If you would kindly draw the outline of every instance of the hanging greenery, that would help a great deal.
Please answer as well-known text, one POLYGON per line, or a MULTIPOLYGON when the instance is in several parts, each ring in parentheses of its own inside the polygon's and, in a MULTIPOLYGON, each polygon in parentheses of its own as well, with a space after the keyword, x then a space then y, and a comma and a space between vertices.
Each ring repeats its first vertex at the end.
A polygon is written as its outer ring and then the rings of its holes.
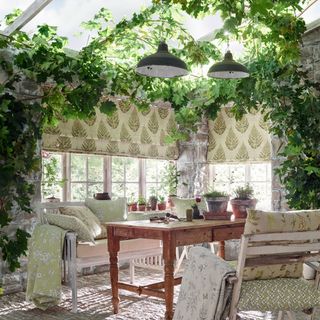
MULTIPOLYGON (((197 121, 204 115, 214 118, 222 105, 232 101, 234 114, 239 117, 252 108, 264 108, 267 119, 271 120, 273 133, 287 140, 284 155, 286 159, 278 171, 287 190, 289 203, 292 207, 299 208, 319 207, 320 196, 319 144, 314 133, 319 131, 320 123, 319 98, 316 93, 318 85, 311 82, 298 68, 301 38, 305 30, 305 23, 293 13, 301 9, 298 0, 251 0, 204 1, 194 0, 154 0, 153 5, 133 15, 131 19, 122 19, 119 23, 115 23, 110 12, 102 8, 92 20, 83 24, 86 28, 97 31, 97 35, 89 45, 76 54, 66 49, 67 39, 57 35, 56 28, 45 25, 39 27, 36 33, 30 36, 20 30, 8 38, 0 37, 0 64, 6 76, 0 84, 0 164, 0 246, 3 256, 13 271, 19 264, 18 257, 25 253, 28 233, 18 228, 15 237, 8 238, 5 228, 19 211, 29 212, 33 188, 26 178, 33 172, 39 169, 39 154, 36 143, 41 137, 44 126, 56 123, 59 119, 71 118, 86 119, 94 116, 94 106, 104 113, 111 114, 115 109, 115 104, 107 98, 116 95, 124 95, 142 111, 158 100, 169 101, 177 114, 179 127, 168 139, 183 139, 191 130, 195 130, 197 121), (170 39, 174 45, 170 46, 170 51, 185 61, 192 74, 179 79, 160 79, 143 77, 135 74, 135 66, 143 56, 154 53, 161 39, 170 39), (218 45, 226 39, 225 30, 229 33, 228 38, 241 41, 246 49, 243 61, 249 68, 251 77, 240 80, 216 80, 203 77, 201 66, 209 65, 223 57, 218 45), (183 11, 198 18, 219 12, 224 21, 224 27, 215 33, 215 42, 196 41, 183 26, 183 11), (20 95, 17 90, 26 79, 37 87, 37 91, 20 95), (5 57, 7 51, 11 52, 10 58, 5 57)), ((19 12, 7 16, 5 23, 10 24, 19 12)))

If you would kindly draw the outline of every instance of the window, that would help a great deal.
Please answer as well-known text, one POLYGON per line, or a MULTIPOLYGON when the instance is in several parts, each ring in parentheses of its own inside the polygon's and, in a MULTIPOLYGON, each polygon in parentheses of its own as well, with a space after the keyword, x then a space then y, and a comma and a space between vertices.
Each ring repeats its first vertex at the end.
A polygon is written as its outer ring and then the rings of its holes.
POLYGON ((62 158, 61 154, 50 153, 48 152, 42 152, 42 181, 41 185, 42 189, 42 200, 50 197, 54 197, 62 199, 63 190, 64 182, 62 168, 62 158))
POLYGON ((103 162, 103 156, 85 155, 71 154, 70 159, 70 201, 76 201, 83 200, 88 197, 93 197, 95 193, 99 192, 103 192, 104 187, 103 186, 104 177, 103 162))
POLYGON ((150 159, 146 159, 145 162, 146 173, 145 177, 146 181, 146 197, 148 200, 151 195, 165 196, 169 194, 168 193, 167 188, 162 180, 163 173, 165 172, 168 161, 162 160, 150 159))
MULTIPOLYGON (((82 201, 87 197, 92 198, 96 192, 109 192, 111 196, 132 198, 137 200, 140 194, 148 199, 155 191, 158 196, 167 196, 167 188, 165 184, 162 180, 163 174, 167 167, 168 161, 153 159, 143 159, 124 157, 63 153, 63 154, 44 152, 43 155, 44 171, 45 165, 50 159, 55 159, 55 166, 53 171, 57 173, 54 179, 57 183, 56 184, 54 196, 59 198, 63 201, 82 201)), ((45 176, 43 174, 42 191, 47 193, 42 198, 49 197, 47 189, 45 187, 45 176)))
POLYGON ((270 210, 271 208, 271 162, 265 162, 263 163, 241 164, 228 164, 210 165, 210 186, 217 190, 226 192, 232 196, 232 193, 237 187, 242 186, 246 183, 250 183, 254 190, 254 195, 257 200, 258 198, 257 209, 270 210))
POLYGON ((112 174, 112 196, 125 197, 129 198, 133 196, 136 200, 141 192, 139 186, 139 159, 135 158, 117 157, 112 157, 112 166, 111 170, 112 174))

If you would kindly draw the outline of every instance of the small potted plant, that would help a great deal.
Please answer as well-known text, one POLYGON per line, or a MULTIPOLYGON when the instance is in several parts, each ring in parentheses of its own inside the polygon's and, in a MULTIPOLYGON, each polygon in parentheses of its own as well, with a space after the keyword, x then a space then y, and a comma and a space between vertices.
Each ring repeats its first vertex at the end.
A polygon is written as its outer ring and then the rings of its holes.
POLYGON ((165 197, 163 196, 159 196, 158 209, 159 211, 166 210, 166 204, 165 197))
POLYGON ((131 211, 137 211, 138 207, 137 206, 137 201, 135 201, 133 192, 130 196, 128 204, 128 210, 131 211))
MULTIPOLYGON (((229 196, 224 192, 214 190, 211 191, 203 195, 205 199, 207 207, 208 212, 212 215, 216 216, 217 215, 225 216, 227 213, 227 207, 229 199, 229 196)), ((209 219, 209 216, 204 215, 205 219, 209 219)))
POLYGON ((156 194, 155 188, 151 188, 151 196, 149 198, 150 209, 152 210, 156 210, 157 208, 157 204, 158 198, 156 194))
POLYGON ((172 196, 176 196, 177 192, 177 188, 179 180, 180 173, 177 169, 175 163, 171 162, 169 162, 166 167, 164 172, 161 178, 161 183, 167 188, 168 192, 168 201, 169 207, 173 207, 174 205, 171 199, 172 196))
POLYGON ((146 199, 142 196, 140 195, 138 199, 138 210, 141 211, 145 211, 146 209, 146 199))
POLYGON ((235 195, 234 199, 231 199, 230 202, 235 219, 236 218, 246 218, 247 216, 247 208, 254 209, 255 209, 257 203, 257 199, 253 198, 253 196, 254 192, 252 187, 247 183, 244 187, 239 187, 234 191, 235 195))

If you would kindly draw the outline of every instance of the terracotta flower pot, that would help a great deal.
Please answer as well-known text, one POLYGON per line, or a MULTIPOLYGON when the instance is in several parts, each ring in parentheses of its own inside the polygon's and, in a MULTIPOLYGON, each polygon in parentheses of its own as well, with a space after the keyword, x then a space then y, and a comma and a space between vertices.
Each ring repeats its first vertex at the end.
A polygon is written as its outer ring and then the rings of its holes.
POLYGON ((145 211, 146 209, 146 205, 144 204, 138 204, 138 210, 141 211, 145 211))
POLYGON ((133 203, 131 204, 130 205, 130 211, 137 211, 137 203, 133 203))
POLYGON ((229 199, 229 198, 227 195, 226 197, 222 196, 224 197, 207 198, 205 199, 208 211, 215 214, 216 215, 226 215, 227 211, 227 207, 229 199))
POLYGON ((257 199, 231 199, 230 202, 234 216, 234 218, 246 218, 247 216, 247 209, 255 209, 257 203, 257 199))
POLYGON ((158 203, 158 210, 161 211, 166 210, 166 203, 158 203))
POLYGON ((150 197, 149 201, 150 203, 151 210, 156 210, 157 208, 157 198, 153 197, 150 197))

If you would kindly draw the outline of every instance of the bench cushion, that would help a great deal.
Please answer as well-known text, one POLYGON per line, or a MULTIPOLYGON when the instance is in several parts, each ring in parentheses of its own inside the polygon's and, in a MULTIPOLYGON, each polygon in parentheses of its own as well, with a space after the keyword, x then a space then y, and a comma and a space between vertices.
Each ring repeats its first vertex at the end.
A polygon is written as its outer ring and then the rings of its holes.
POLYGON ((46 222, 52 225, 54 225, 66 230, 75 232, 80 240, 94 243, 94 238, 92 234, 84 223, 76 217, 57 214, 44 213, 43 217, 46 222))
MULTIPOLYGON (((107 239, 102 239, 100 240, 96 240, 95 245, 91 245, 90 243, 81 243, 81 242, 77 244, 77 258, 85 258, 103 256, 108 256, 107 239)), ((120 252, 125 252, 142 251, 146 249, 156 249, 160 247, 160 240, 144 239, 134 239, 130 240, 120 241, 120 252)))
POLYGON ((94 238, 100 236, 102 230, 101 225, 99 220, 89 208, 85 206, 66 206, 64 207, 59 207, 59 209, 60 213, 64 215, 73 216, 79 219, 87 226, 89 230, 92 234, 94 238))
POLYGON ((87 198, 85 201, 85 205, 96 215, 100 222, 113 222, 122 221, 126 220, 127 214, 127 207, 126 198, 120 198, 113 200, 99 200, 87 198))

